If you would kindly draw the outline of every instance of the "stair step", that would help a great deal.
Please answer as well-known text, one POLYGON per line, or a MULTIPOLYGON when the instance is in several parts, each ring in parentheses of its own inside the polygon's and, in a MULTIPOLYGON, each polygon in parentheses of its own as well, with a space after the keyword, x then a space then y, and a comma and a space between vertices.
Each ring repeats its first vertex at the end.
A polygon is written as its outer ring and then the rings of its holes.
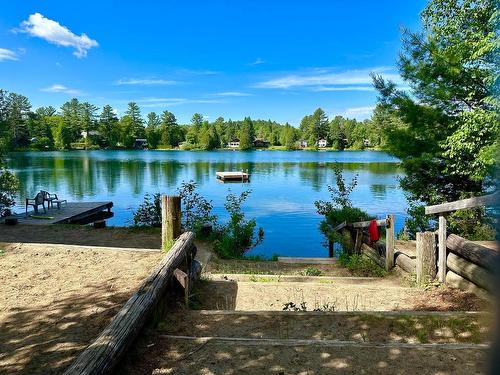
POLYGON ((331 346, 336 342, 374 343, 397 343, 420 344, 424 343, 443 344, 475 344, 488 342, 488 328, 491 321, 491 315, 486 313, 451 312, 372 312, 368 313, 340 312, 300 312, 278 311, 220 311, 192 310, 178 312, 170 315, 159 327, 161 334, 170 336, 235 338, 277 340, 307 340, 332 341, 331 346))
POLYGON ((374 277, 350 277, 328 276, 312 276, 290 275, 257 274, 239 274, 205 273, 204 277, 209 280, 215 280, 245 282, 301 282, 308 283, 331 284, 339 283, 340 284, 371 284, 379 282, 385 279, 374 277))
POLYGON ((285 304, 292 302, 297 306, 304 302, 310 311, 320 307, 327 306, 336 311, 386 311, 412 309, 413 304, 412 300, 423 293, 421 289, 404 287, 399 286, 395 283, 385 279, 375 280, 366 280, 360 283, 359 280, 326 280, 315 283, 311 282, 278 282, 271 279, 270 281, 248 281, 210 280, 200 283, 197 294, 199 299, 199 308, 215 310, 252 310, 256 311, 269 310, 282 310, 285 304))

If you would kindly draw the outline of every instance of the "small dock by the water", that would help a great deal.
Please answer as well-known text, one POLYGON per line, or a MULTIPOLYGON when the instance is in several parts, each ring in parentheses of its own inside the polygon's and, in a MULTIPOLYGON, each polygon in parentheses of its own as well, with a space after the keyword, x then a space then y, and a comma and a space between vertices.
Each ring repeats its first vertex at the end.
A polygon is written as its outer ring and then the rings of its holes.
POLYGON ((233 172, 224 171, 220 172, 216 172, 217 179, 222 181, 225 182, 239 182, 237 181, 245 182, 249 181, 250 177, 250 175, 249 174, 242 171, 241 172, 235 171, 233 172))
POLYGON ((39 225, 66 224, 79 224, 83 225, 92 223, 110 218, 114 215, 111 209, 113 206, 113 202, 110 201, 106 202, 68 202, 67 205, 63 204, 60 209, 56 208, 47 209, 45 213, 42 208, 39 208, 38 213, 29 210, 27 214, 23 213, 12 215, 11 218, 17 219, 18 224, 39 225))

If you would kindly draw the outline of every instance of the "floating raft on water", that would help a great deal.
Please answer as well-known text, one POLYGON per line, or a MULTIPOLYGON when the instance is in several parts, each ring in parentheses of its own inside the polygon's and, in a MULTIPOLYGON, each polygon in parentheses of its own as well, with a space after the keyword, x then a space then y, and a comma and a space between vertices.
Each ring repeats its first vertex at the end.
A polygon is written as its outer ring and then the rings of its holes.
POLYGON ((44 213, 43 209, 39 208, 38 213, 29 210, 27 215, 24 213, 11 216, 11 218, 16 218, 20 224, 40 225, 63 224, 79 224, 83 225, 100 221, 113 217, 114 213, 110 211, 113 206, 113 202, 110 201, 106 202, 68 202, 67 205, 62 204, 61 209, 53 208, 49 209, 44 213))
POLYGON ((226 181, 230 182, 240 181, 242 182, 249 181, 250 176, 248 173, 242 172, 229 172, 223 171, 225 172, 216 172, 217 179, 218 179, 225 182, 226 181))

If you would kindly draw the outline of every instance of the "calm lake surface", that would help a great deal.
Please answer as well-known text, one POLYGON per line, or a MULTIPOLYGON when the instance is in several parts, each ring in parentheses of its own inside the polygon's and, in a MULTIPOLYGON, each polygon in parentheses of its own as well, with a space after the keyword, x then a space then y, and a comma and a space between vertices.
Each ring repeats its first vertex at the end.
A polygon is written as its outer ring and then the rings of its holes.
MULTIPOLYGON (((396 232, 402 229, 407 202, 397 180, 403 174, 398 165, 398 160, 382 152, 366 151, 318 152, 296 151, 252 151, 248 152, 230 151, 197 152, 175 151, 72 151, 68 152, 24 152, 11 154, 8 164, 20 180, 19 203, 23 203, 25 196, 33 197, 41 188, 57 194, 68 201, 113 201, 115 217, 108 221, 108 225, 121 226, 132 225, 133 212, 142 201, 145 193, 161 192, 172 195, 183 181, 194 180, 199 184, 200 193, 213 201, 215 213, 224 218, 224 199, 229 189, 236 193, 250 188, 253 192, 243 208, 248 217, 255 217, 266 233, 262 244, 251 250, 248 254, 303 256, 327 256, 328 252, 318 228, 321 217, 315 212, 314 201, 320 199, 329 199, 327 185, 334 183, 333 163, 340 163, 348 181, 357 173, 358 185, 351 197, 355 205, 380 218, 389 213, 396 214, 396 232), (238 183, 224 184, 216 180, 215 171, 236 171, 247 170, 251 175, 251 183, 244 184, 238 183)), ((17 210, 21 211, 25 208, 20 205, 17 210)))

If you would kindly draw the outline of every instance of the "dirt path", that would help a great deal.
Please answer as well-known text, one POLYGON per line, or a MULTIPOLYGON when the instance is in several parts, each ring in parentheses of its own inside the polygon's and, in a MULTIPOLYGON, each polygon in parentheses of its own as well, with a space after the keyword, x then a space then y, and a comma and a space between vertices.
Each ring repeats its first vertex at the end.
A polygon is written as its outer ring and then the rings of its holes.
POLYGON ((5 374, 33 373, 48 374, 57 373, 107 325, 112 317, 134 291, 162 256, 161 252, 155 253, 123 252, 111 251, 76 251, 45 247, 44 250, 30 249, 6 250, 0 257, 0 331, 0 373, 5 374))

